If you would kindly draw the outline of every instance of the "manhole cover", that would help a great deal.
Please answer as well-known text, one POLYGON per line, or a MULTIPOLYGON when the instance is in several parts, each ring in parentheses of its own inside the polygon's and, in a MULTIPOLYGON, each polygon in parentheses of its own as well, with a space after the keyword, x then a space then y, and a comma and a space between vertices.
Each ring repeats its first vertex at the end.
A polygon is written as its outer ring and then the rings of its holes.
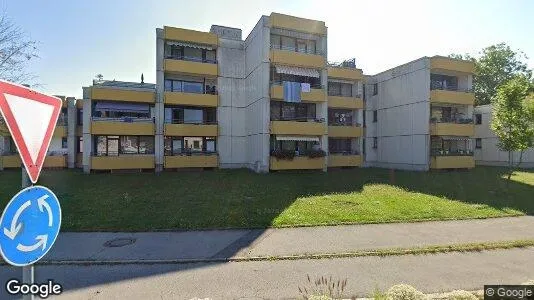
POLYGON ((115 238, 117 239, 110 240, 104 243, 104 246, 107 247, 121 247, 125 246, 130 245, 136 242, 136 239, 132 238, 115 238))

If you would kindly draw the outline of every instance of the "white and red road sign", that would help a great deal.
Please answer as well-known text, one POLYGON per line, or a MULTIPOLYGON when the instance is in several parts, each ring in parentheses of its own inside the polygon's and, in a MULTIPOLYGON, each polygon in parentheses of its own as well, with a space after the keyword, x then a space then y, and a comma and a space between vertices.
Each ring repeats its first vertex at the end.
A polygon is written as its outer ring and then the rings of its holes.
POLYGON ((46 95, 20 85, 0 80, 0 111, 5 121, 18 150, 22 161, 32 182, 36 183, 40 174, 56 125, 62 106, 62 100, 56 97, 46 95))

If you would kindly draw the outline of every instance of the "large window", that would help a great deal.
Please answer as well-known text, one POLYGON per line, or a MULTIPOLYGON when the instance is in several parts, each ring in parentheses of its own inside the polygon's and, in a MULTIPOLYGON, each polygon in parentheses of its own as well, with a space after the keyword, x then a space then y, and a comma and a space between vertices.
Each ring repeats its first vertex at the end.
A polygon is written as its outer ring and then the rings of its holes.
POLYGON ((164 152, 166 156, 179 155, 185 155, 197 153, 205 153, 209 154, 216 153, 216 139, 213 137, 165 137, 164 146, 164 152))
POLYGON ((216 108, 209 108, 187 107, 165 107, 165 123, 180 124, 217 124, 216 113, 216 108))
POLYGON ((454 76, 445 75, 439 74, 430 74, 431 84, 430 89, 449 90, 458 90, 458 78, 454 76))
POLYGON ((337 109, 329 109, 328 112, 328 121, 329 125, 350 126, 352 126, 353 122, 353 111, 351 110, 337 109))
POLYGON ((177 45, 169 43, 166 43, 165 48, 165 57, 167 58, 183 60, 194 61, 208 63, 216 63, 216 52, 215 50, 195 48, 196 47, 189 47, 177 45))
POLYGON ((278 101, 271 101, 271 120, 292 120, 299 121, 316 120, 316 105, 312 103, 290 103, 278 101))
POLYGON ((277 73, 275 67, 271 67, 271 73, 270 78, 272 83, 278 84, 282 84, 285 81, 305 83, 309 83, 312 88, 322 88, 321 82, 320 78, 304 76, 294 75, 281 73, 277 73))
POLYGON ((97 156, 114 156, 121 155, 144 154, 154 154, 154 136, 96 136, 96 152, 97 156))
POLYGON ((328 85, 328 96, 333 96, 352 97, 352 84, 346 83, 333 82, 329 82, 328 85))
POLYGON ((147 104, 141 103, 129 103, 105 101, 96 101, 93 107, 93 116, 92 114, 94 120, 111 119, 117 119, 118 121, 129 122, 127 121, 146 122, 153 122, 154 112, 154 107, 147 104))
POLYGON ((289 51, 293 51, 310 54, 318 54, 316 47, 316 41, 314 40, 293 38, 293 37, 284 36, 273 34, 272 33, 270 38, 271 44, 271 48, 275 49, 279 49, 289 51))
POLYGON ((435 136, 431 138, 431 155, 436 156, 451 155, 455 156, 468 155, 473 155, 473 153, 470 138, 442 137, 435 136))
POLYGON ((345 138, 329 138, 329 152, 335 154, 356 154, 356 151, 352 151, 351 149, 351 145, 352 143, 351 139, 345 138))
POLYGON ((211 94, 217 94, 217 89, 215 83, 207 82, 204 86, 204 82, 188 81, 180 80, 166 79, 164 83, 164 90, 170 92, 180 92, 193 93, 204 94, 202 93, 211 94))

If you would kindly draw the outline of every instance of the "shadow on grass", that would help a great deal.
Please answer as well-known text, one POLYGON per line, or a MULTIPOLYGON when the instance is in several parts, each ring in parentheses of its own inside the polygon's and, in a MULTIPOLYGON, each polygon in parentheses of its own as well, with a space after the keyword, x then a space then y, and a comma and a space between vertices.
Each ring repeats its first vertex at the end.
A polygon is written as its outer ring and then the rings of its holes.
MULTIPOLYGON (((264 228, 275 225, 315 224, 353 222, 365 223, 420 219, 447 219, 449 211, 453 211, 451 218, 466 218, 509 215, 520 213, 534 215, 534 171, 524 170, 507 182, 505 168, 478 167, 469 171, 441 172, 425 172, 392 171, 384 169, 345 169, 323 172, 282 172, 266 174, 255 174, 245 170, 219 170, 211 172, 166 172, 159 174, 96 174, 88 176, 78 171, 47 171, 42 174, 40 183, 52 189, 59 197, 63 210, 63 231, 118 231, 125 232, 222 228, 260 228, 255 230, 245 230, 238 239, 223 240, 209 257, 216 258, 230 257, 251 244, 264 232, 264 228), (383 205, 383 211, 372 205, 383 205), (430 209, 435 204, 439 206, 430 209)), ((108 275, 96 274, 89 267, 80 267, 81 277, 67 275, 76 267, 46 267, 64 284, 66 291, 107 283, 214 265, 216 264, 199 264, 167 265, 160 268, 140 267, 134 272, 123 271, 108 275)), ((0 172, 0 202, 3 207, 20 188, 20 171, 0 172)), ((2 280, 16 275, 15 268, 4 268, 0 274, 2 280)), ((72 245, 67 251, 75 251, 81 245, 72 245)), ((198 240, 206 239, 199 232, 198 240)))

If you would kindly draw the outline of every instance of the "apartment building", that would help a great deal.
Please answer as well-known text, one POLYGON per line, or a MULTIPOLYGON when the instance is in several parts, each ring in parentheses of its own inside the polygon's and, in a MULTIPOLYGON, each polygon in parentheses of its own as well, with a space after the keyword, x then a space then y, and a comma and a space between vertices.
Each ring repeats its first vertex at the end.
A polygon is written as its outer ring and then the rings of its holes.
MULTIPOLYGON (((491 129, 492 111, 492 105, 481 105, 474 108, 475 130, 475 161, 477 165, 502 166, 507 166, 509 161, 509 152, 501 151, 498 147, 498 138, 491 129)), ((534 168, 534 148, 531 148, 523 152, 520 166, 526 168, 534 168)), ((515 164, 519 162, 520 152, 513 152, 513 160, 515 164)))
POLYGON ((474 102, 474 94, 471 89, 474 66, 471 62, 444 57, 434 56, 419 59, 367 78, 365 111, 366 115, 366 156, 365 165, 370 166, 415 170, 473 168, 475 164, 473 154, 474 125, 472 118, 474 102))
MULTIPOLYGON (((46 168, 64 168, 68 167, 75 168, 76 158, 75 147, 77 138, 81 132, 77 127, 76 116, 76 101, 73 97, 55 96, 62 99, 63 104, 50 145, 43 167, 46 168)), ((16 146, 5 124, 0 123, 0 139, 0 170, 12 168, 21 168, 21 160, 17 151, 16 146)))

